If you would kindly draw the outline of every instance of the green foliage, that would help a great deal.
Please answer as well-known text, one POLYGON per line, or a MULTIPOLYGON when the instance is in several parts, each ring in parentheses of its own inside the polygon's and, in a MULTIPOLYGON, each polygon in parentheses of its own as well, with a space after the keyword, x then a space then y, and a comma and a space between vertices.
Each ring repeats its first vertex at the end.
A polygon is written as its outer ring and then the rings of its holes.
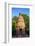
POLYGON ((17 16, 14 16, 12 19, 12 30, 15 31, 16 31, 16 26, 17 16))

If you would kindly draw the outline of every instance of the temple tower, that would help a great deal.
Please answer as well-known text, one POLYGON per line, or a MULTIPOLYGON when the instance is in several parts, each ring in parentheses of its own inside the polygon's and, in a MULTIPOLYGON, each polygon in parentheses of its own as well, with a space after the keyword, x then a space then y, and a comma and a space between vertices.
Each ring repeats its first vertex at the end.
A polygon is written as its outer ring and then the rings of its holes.
POLYGON ((25 24, 23 16, 20 15, 18 18, 16 25, 16 31, 25 31, 25 24))

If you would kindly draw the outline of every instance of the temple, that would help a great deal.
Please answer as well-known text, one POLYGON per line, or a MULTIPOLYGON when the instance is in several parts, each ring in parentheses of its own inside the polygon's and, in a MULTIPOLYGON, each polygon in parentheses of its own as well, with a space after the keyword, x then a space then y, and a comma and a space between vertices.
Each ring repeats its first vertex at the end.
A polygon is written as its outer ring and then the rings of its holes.
POLYGON ((24 31, 25 29, 25 24, 23 16, 20 15, 18 18, 16 25, 16 31, 21 31, 19 30, 24 31))

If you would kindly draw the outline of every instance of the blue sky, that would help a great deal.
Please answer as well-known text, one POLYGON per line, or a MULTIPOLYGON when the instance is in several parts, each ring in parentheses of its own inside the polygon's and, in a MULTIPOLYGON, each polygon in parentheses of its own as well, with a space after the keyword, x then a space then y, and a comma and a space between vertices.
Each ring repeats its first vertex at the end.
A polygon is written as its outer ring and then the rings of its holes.
POLYGON ((29 17, 29 8, 12 8, 12 15, 14 16, 18 16, 20 14, 18 13, 27 14, 29 17))

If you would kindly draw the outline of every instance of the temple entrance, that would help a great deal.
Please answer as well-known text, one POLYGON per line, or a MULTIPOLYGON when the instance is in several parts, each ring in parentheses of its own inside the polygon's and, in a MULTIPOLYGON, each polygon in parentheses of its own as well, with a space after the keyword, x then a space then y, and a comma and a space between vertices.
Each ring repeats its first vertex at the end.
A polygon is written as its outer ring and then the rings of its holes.
POLYGON ((21 33, 22 30, 23 29, 19 29, 21 33))

